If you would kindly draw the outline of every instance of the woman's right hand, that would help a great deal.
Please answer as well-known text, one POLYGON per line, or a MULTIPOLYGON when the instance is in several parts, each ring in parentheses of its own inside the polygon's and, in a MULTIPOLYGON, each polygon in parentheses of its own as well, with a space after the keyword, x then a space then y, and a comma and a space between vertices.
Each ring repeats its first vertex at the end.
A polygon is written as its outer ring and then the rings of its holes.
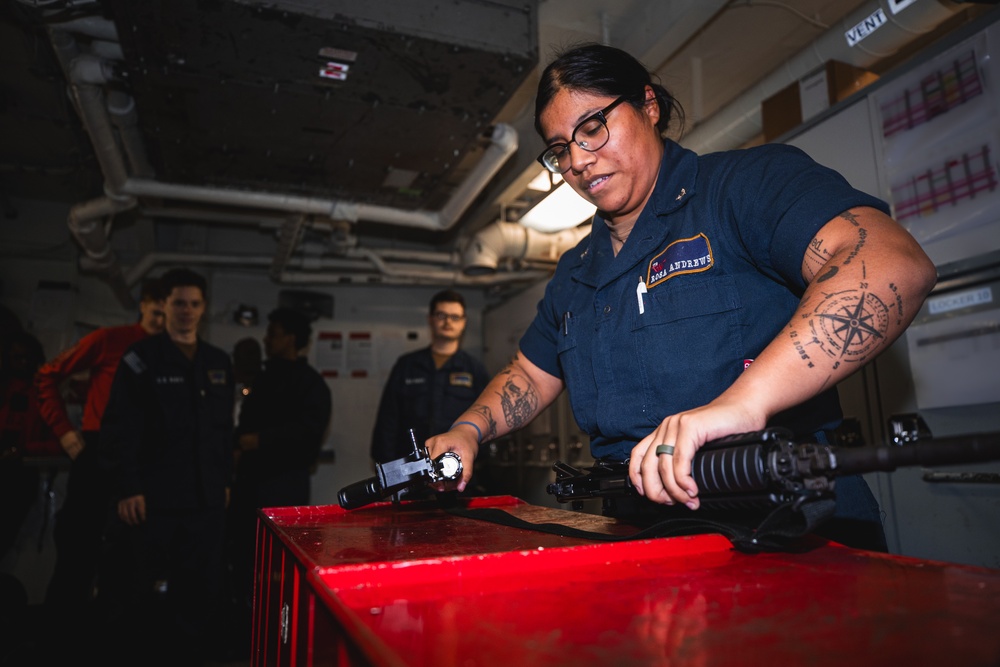
POLYGON ((431 458, 435 459, 446 452, 454 452, 460 457, 463 470, 461 478, 457 481, 441 482, 431 485, 436 491, 445 491, 453 488, 460 492, 465 489, 472 476, 474 463, 478 450, 478 435, 475 429, 468 425, 460 424, 446 432, 428 439, 425 444, 431 458))

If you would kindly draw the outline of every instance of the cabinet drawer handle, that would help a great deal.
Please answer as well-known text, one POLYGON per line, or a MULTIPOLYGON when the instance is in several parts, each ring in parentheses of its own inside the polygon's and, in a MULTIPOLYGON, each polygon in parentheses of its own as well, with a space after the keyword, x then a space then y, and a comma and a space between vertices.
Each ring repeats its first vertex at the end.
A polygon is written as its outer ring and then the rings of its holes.
POLYGON ((290 620, 290 608, 288 603, 282 604, 280 615, 280 635, 282 644, 286 644, 288 643, 290 620))

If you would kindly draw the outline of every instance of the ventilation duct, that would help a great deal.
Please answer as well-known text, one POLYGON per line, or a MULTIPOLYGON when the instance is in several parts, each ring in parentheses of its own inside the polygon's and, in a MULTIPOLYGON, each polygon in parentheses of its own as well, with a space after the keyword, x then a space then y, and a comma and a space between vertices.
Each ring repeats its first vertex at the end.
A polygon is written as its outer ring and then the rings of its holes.
POLYGON ((466 276, 477 276, 488 275, 497 271, 501 261, 514 260, 514 261, 555 263, 561 255, 590 233, 591 225, 587 223, 571 229, 556 233, 542 233, 515 223, 498 221, 478 232, 466 246, 462 259, 462 270, 466 276))
MULTIPOLYGON (((277 254, 269 260, 271 277, 278 282, 354 282, 341 272, 376 268, 378 274, 362 273, 361 281, 389 281, 402 283, 443 282, 455 284, 492 284, 509 280, 495 277, 471 278, 455 270, 390 266, 379 252, 369 252, 359 260, 320 262, 293 258, 306 216, 326 218, 332 223, 364 220, 434 231, 449 231, 518 147, 517 130, 506 124, 495 124, 485 136, 490 143, 438 211, 412 210, 348 200, 245 189, 155 181, 137 124, 135 102, 131 96, 106 86, 116 78, 120 66, 100 54, 120 54, 113 22, 95 18, 51 25, 49 38, 63 66, 75 106, 93 145, 105 180, 105 197, 74 206, 68 220, 69 229, 83 250, 82 268, 103 273, 124 305, 134 305, 127 286, 143 278, 137 271, 123 272, 109 244, 114 214, 135 207, 140 196, 205 206, 205 217, 211 217, 213 206, 232 206, 252 213, 269 211, 295 214, 284 230, 277 254), (94 38, 100 52, 82 50, 74 35, 94 38), (325 277, 312 270, 290 271, 291 267, 303 267, 310 262, 309 269, 326 267, 336 272, 325 277)), ((255 259, 208 257, 202 263, 185 256, 187 263, 260 266, 255 259)), ((132 267, 147 269, 171 255, 156 252, 132 267)), ((509 278, 518 281, 541 279, 528 273, 509 278)))

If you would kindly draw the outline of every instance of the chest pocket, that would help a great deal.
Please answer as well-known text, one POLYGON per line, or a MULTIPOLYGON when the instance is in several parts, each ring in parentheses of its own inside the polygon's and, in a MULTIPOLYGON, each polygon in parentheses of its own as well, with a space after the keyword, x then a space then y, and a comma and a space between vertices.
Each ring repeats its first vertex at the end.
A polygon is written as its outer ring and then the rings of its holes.
POLYGON ((682 320, 723 314, 740 308, 741 304, 734 280, 730 275, 719 278, 697 281, 680 278, 671 279, 681 284, 672 285, 670 281, 649 290, 646 295, 644 313, 635 315, 632 331, 638 331, 647 327, 673 323, 682 320))
POLYGON ((643 315, 635 314, 631 331, 632 352, 637 358, 646 359, 649 363, 638 364, 639 393, 643 396, 645 414, 650 425, 655 425, 668 415, 708 403, 731 384, 742 369, 743 334, 741 324, 742 305, 734 279, 730 275, 707 280, 673 279, 648 291, 643 315))

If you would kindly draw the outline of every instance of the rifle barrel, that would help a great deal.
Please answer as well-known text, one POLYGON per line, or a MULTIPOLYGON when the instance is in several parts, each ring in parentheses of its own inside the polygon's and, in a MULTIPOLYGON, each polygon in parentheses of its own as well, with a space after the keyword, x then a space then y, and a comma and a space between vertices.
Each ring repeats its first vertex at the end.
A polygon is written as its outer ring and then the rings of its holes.
POLYGON ((943 465, 984 462, 1000 460, 1000 433, 982 433, 941 438, 897 446, 882 446, 836 449, 837 474, 849 474, 879 471, 895 471, 898 467, 943 465))

